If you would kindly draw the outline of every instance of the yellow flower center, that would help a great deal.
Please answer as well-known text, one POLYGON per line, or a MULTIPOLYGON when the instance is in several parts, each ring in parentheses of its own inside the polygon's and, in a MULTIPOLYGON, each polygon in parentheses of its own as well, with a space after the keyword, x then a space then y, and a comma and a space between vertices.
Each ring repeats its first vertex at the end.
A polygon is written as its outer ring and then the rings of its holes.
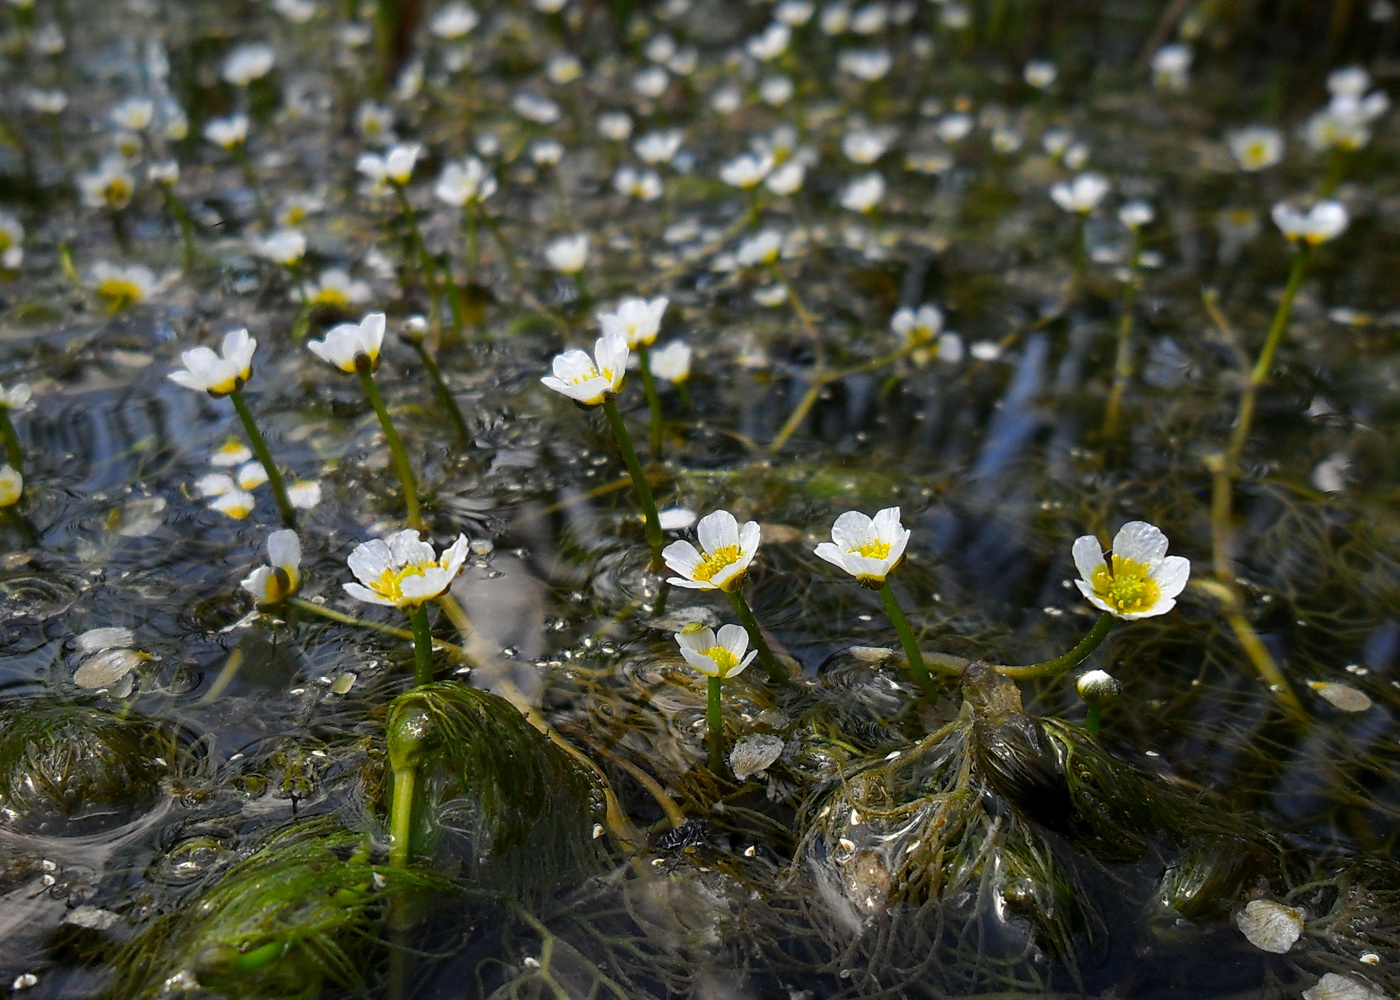
POLYGON ((1245 160, 1247 165, 1254 166, 1261 165, 1266 159, 1268 152, 1266 145, 1262 142, 1257 141, 1246 146, 1245 151, 1245 160))
POLYGON ((331 287, 321 287, 314 295, 313 304, 338 307, 347 307, 350 303, 348 295, 339 288, 331 287))
POLYGON ((852 548, 848 552, 869 558, 886 559, 889 555, 891 547, 889 543, 877 539, 852 548))
POLYGON ((104 198, 109 205, 121 207, 125 205, 130 199, 132 192, 132 185, 121 179, 115 179, 108 182, 103 191, 104 198))
POLYGON ((141 287, 134 282, 123 279, 109 279, 102 282, 97 288, 98 295, 106 301, 108 310, 113 313, 118 312, 141 301, 143 294, 141 287))
POLYGON ((611 371, 605 371, 600 373, 596 366, 590 365, 588 370, 572 377, 569 384, 579 385, 598 377, 607 377, 611 382, 611 371))
POLYGON ((1112 571, 1105 565, 1095 570, 1090 581, 1096 596, 1117 612, 1125 614, 1147 611, 1157 604, 1160 598, 1160 589, 1157 583, 1149 574, 1149 568, 1145 565, 1114 554, 1112 558, 1112 571))
POLYGON ((418 606, 424 598, 416 598, 407 602, 402 592, 402 583, 406 578, 425 575, 426 569, 438 567, 436 561, 418 564, 412 564, 396 569, 391 567, 384 570, 378 580, 369 583, 369 588, 382 597, 401 607, 418 606))
POLYGON ((715 646, 704 651, 704 655, 712 660, 715 664, 720 677, 726 676, 740 662, 729 649, 721 646, 715 646))
POLYGON ((286 598, 297 591, 299 584, 299 573, 295 568, 287 567, 273 567, 272 572, 267 579, 266 593, 267 603, 276 604, 283 602, 286 598))
POLYGON ((729 545, 721 547, 706 555, 693 574, 693 579, 703 582, 708 582, 718 573, 728 566, 738 561, 740 557, 740 549, 738 545, 729 545))

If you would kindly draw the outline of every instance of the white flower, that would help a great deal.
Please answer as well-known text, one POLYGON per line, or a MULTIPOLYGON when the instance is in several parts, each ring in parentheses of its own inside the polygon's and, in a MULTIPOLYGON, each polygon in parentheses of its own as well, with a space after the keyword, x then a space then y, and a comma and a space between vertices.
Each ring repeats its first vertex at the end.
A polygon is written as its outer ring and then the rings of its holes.
POLYGON ((1189 83, 1189 72, 1193 56, 1191 49, 1183 45, 1169 45, 1161 48, 1153 56, 1151 64, 1154 85, 1160 89, 1177 92, 1184 91, 1189 83))
POLYGON ((524 119, 543 125, 551 125, 558 121, 561 116, 559 105, 551 99, 529 92, 520 92, 512 101, 512 109, 524 119))
POLYGON ((710 96, 710 103, 713 110, 720 114, 725 115, 733 114, 742 105, 743 97, 742 92, 735 86, 728 84, 720 85, 710 96))
POLYGON ((759 89, 760 98, 766 103, 773 107, 779 107, 786 103, 792 96, 795 88, 793 82, 789 77, 782 75, 773 75, 765 78, 760 84, 759 89))
POLYGON ((792 159, 770 173, 764 180, 764 185, 775 194, 781 196, 790 195, 801 189, 805 181, 806 165, 801 160, 792 159))
POLYGON ((410 180, 414 167, 422 149, 421 144, 412 143, 394 145, 382 156, 369 153, 362 154, 357 161, 356 169, 377 185, 385 184, 404 185, 410 180))
POLYGON ((152 122, 155 111, 155 103, 149 98, 133 97, 121 101, 110 110, 109 117, 117 127, 134 132, 144 131, 152 122))
POLYGON ((784 283, 773 283, 775 284, 755 288, 751 294, 754 301, 760 305, 770 308, 776 308, 788 300, 789 294, 788 286, 784 283))
POLYGON ((954 113, 945 116, 939 120, 936 129, 938 136, 946 143, 955 144, 966 138, 971 132, 975 125, 975 119, 970 115, 962 113, 954 113))
POLYGON ((658 336, 660 324, 670 301, 665 296, 649 300, 633 296, 620 302, 614 312, 599 312, 597 318, 605 335, 623 337, 630 349, 653 344, 658 336))
POLYGON ((582 75, 583 69, 581 61, 571 53, 557 53, 549 59, 545 69, 546 78, 553 84, 561 86, 575 81, 582 75))
POLYGON ((692 350, 688 344, 683 341, 674 341, 653 353, 651 360, 652 371, 655 377, 677 384, 684 382, 689 377, 692 358, 692 350))
POLYGON ((301 547, 296 531, 285 529, 271 533, 267 541, 268 565, 259 567, 251 572, 240 584, 243 589, 252 595, 259 606, 279 604, 298 590, 300 582, 301 547))
POLYGON ((475 156, 468 156, 464 161, 447 164, 434 187, 435 196, 444 203, 458 207, 482 202, 496 193, 498 185, 484 162, 475 156))
POLYGON ((552 167, 557 165, 562 159, 565 150, 563 144, 553 139, 542 139, 531 143, 528 149, 528 153, 531 159, 538 167, 552 167))
MULTIPOLYGON (((670 77, 664 67, 653 65, 642 70, 635 74, 632 79, 633 89, 642 96, 652 99, 657 99, 665 93, 670 83, 670 77)), ((629 121, 628 135, 631 130, 629 121)))
POLYGON ((32 388, 26 383, 15 383, 8 390, 0 384, 0 410, 22 411, 28 408, 32 395, 32 388))
POLYGON ((23 258, 23 241, 25 233, 23 226, 17 218, 7 213, 0 212, 0 267, 11 270, 17 269, 21 265, 23 258))
POLYGON ((211 455, 210 464, 215 467, 230 467, 244 464, 252 459, 253 455, 249 447, 236 437, 230 437, 211 455))
POLYGON ((1042 90, 1051 86, 1057 78, 1058 72, 1056 64, 1048 60, 1031 60, 1026 63, 1023 69, 1023 78, 1029 86, 1042 90))
POLYGON ((397 139, 394 130, 394 114, 392 110, 376 102, 364 101, 358 106, 356 114, 356 123, 357 131, 366 142, 376 146, 389 145, 397 139))
POLYGON ((211 119, 204 124, 203 135, 207 140, 224 149, 230 149, 246 140, 249 127, 249 118, 241 113, 226 117, 211 119))
POLYGON ((741 527, 732 513, 718 509, 701 519, 696 527, 700 548, 687 541, 674 541, 663 550, 664 561, 678 576, 670 578, 669 583, 691 589, 708 590, 718 589, 728 593, 738 589, 755 554, 760 538, 760 525, 755 521, 748 521, 741 527))
POLYGON ((365 282, 352 280, 348 273, 339 269, 329 269, 322 272, 317 281, 309 283, 306 290, 309 304, 343 309, 353 305, 359 305, 368 301, 371 296, 370 288, 365 282))
POLYGON ((32 110, 40 114, 57 115, 61 113, 66 109, 69 100, 67 94, 61 90, 46 90, 30 88, 24 93, 25 104, 32 110))
POLYGON ((1109 190, 1109 182, 1101 175, 1090 173, 1078 175, 1071 183, 1057 183, 1051 189, 1051 196, 1058 206, 1069 213, 1088 214, 1094 210, 1109 190))
POLYGON ((210 508, 218 511, 235 520, 241 520, 249 516, 256 505, 256 499, 252 494, 245 491, 235 489, 220 495, 209 504, 210 508))
POLYGON ((644 162, 651 165, 658 165, 671 162, 679 150, 683 140, 682 133, 676 130, 650 132, 635 141, 633 148, 638 157, 644 162))
POLYGON ((867 128, 860 128, 845 133, 842 138, 841 145, 843 153, 850 161, 859 165, 868 165, 873 163, 885 154, 889 146, 890 136, 886 133, 867 128))
POLYGON ((811 0, 782 0, 774 9, 773 15, 776 20, 793 27, 804 25, 810 20, 815 11, 815 7, 811 0))
POLYGON ((944 322, 943 314, 934 304, 923 304, 916 310, 909 307, 899 308, 891 318, 891 330, 902 338, 907 345, 932 341, 941 332, 944 322))
POLYGON ((1289 242, 1302 241, 1309 245, 1317 245, 1330 240, 1341 234, 1348 226, 1348 215, 1342 204, 1335 201, 1327 200, 1315 203, 1306 211, 1300 210, 1285 202, 1279 202, 1272 208, 1272 219, 1289 242))
POLYGON ((543 384, 587 407, 597 406, 618 393, 624 379, 629 351, 626 339, 622 335, 606 333, 596 341, 593 359, 584 351, 575 349, 556 356, 552 363, 552 375, 541 378, 543 384))
POLYGON ((761 182, 773 168, 774 162, 772 156, 760 156, 756 154, 742 154, 723 165, 720 172, 720 178, 727 184, 742 189, 753 188, 761 182))
POLYGON ((782 235, 775 230, 766 229, 747 239, 739 247, 735 256, 739 266, 747 267, 774 263, 778 259, 782 244, 782 235))
POLYGON ((223 64, 222 74, 225 81, 235 86, 246 86, 253 81, 266 75, 273 68, 275 53, 271 46, 263 43, 254 43, 239 46, 230 52, 223 64))
POLYGON ((1144 201, 1134 201, 1122 205, 1118 212, 1118 217, 1124 226, 1135 231, 1148 224, 1154 219, 1155 213, 1152 205, 1144 201))
POLYGON ((239 489, 250 491, 267 482, 269 477, 267 472, 260 462, 250 461, 239 467, 236 473, 236 482, 239 489))
POLYGON ((791 39, 791 28, 780 21, 769 24, 762 33, 749 39, 746 44, 747 52, 755 59, 766 62, 775 59, 786 51, 791 39))
POLYGON ((1284 136, 1278 129, 1260 125, 1252 125, 1228 133, 1226 140, 1230 152, 1242 170, 1253 172, 1263 170, 1275 165, 1281 160, 1284 148, 1284 136))
POLYGON ((294 508, 304 510, 312 509, 320 503, 322 498, 322 490, 320 482, 315 480, 298 480, 288 485, 287 491, 288 499, 294 508))
POLYGON ((564 274, 576 274, 582 271, 587 264, 589 253, 589 238, 587 234, 581 233, 573 236, 558 239, 550 243, 545 250, 546 260, 553 269, 564 274))
POLYGON ((369 313, 358 323, 343 323, 332 328, 321 341, 309 341, 306 346, 315 354, 346 373, 355 373, 363 368, 370 371, 377 367, 386 325, 385 313, 369 313))
POLYGON ((614 176, 614 188, 618 193, 636 198, 643 201, 654 201, 663 193, 663 185, 660 177, 655 171, 649 170, 639 171, 627 165, 618 169, 614 176))
POLYGON ((135 185, 135 180, 123 158, 114 154, 103 159, 95 170, 78 176, 77 180, 84 206, 96 208, 122 209, 129 204, 135 185))
POLYGON ((455 2, 446 5, 439 10, 430 21, 429 30, 435 36, 444 40, 455 40, 466 36, 480 23, 480 15, 467 3, 455 2))
POLYGON ((1334 96, 1351 97, 1361 97, 1370 85, 1370 75, 1362 66, 1351 66, 1337 69, 1328 74, 1326 83, 1329 93, 1334 96))
POLYGON ((99 261, 91 270, 91 281, 95 292, 104 302, 109 312, 118 312, 146 300, 155 292, 157 284, 155 274, 143 265, 122 266, 99 261))
POLYGON ((399 608, 412 612, 424 602, 445 592, 460 571, 468 553, 468 540, 463 533, 439 557, 431 544, 421 540, 417 530, 405 529, 381 539, 373 539, 357 546, 348 559, 348 566, 360 582, 344 584, 345 592, 363 602, 399 608))
POLYGON ((882 509, 872 518, 860 512, 849 511, 837 517, 831 532, 833 541, 820 543, 815 550, 816 555, 849 573, 863 586, 876 589, 883 585, 887 575, 901 562, 911 532, 901 526, 899 507, 882 509))
POLYGON ((1168 545, 1167 537, 1156 527, 1141 520, 1124 524, 1114 538, 1111 569, 1105 561, 1096 538, 1091 535, 1082 536, 1073 543, 1072 556, 1082 579, 1074 581, 1091 604, 1126 621, 1159 615, 1171 610, 1189 578, 1190 562, 1184 557, 1165 555, 1168 545))
POLYGON ((15 504, 23 493, 24 482, 22 474, 9 464, 0 465, 0 509, 15 504))
POLYGON ((179 181, 180 171, 178 161, 171 159, 148 163, 146 177, 149 182, 164 187, 172 187, 179 181))
POLYGON ((615 111, 601 113, 596 120, 597 131, 605 138, 615 141, 624 141, 631 135, 633 124, 631 117, 625 112, 615 111))
POLYGON ((305 236, 298 230, 284 227, 267 236, 255 236, 250 241, 253 253, 274 263, 289 266, 296 263, 305 255, 307 247, 305 236))
POLYGON ((757 650, 748 651, 748 634, 741 625, 727 624, 720 627, 718 634, 707 626, 676 633, 676 639, 682 656, 688 665, 704 675, 725 679, 739 675, 757 656, 757 650))
POLYGON ((843 49, 838 56, 838 66, 844 73, 867 82, 875 82, 888 74, 892 66, 892 55, 887 49, 861 50, 843 49))
POLYGON ((202 346, 183 352, 181 358, 184 368, 171 371, 167 377, 178 385, 196 391, 205 391, 215 398, 225 396, 240 389, 251 375, 252 359, 258 341, 250 337, 246 328, 228 332, 223 340, 221 353, 215 353, 212 349, 202 346))
POLYGON ((880 173, 869 173, 853 181, 842 190, 839 200, 842 207, 855 212, 866 213, 873 211, 885 194, 885 181, 880 173))

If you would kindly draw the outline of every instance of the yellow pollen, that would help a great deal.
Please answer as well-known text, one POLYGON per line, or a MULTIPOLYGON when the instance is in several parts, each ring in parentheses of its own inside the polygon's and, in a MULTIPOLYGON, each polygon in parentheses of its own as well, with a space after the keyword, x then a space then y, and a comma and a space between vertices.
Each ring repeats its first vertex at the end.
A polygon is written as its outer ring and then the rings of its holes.
POLYGON ((1105 565, 1095 570, 1090 581, 1096 596, 1116 611, 1125 614, 1147 611, 1158 603, 1160 596, 1160 589, 1156 581, 1151 577, 1147 566, 1114 554, 1112 558, 1112 571, 1105 565))
POLYGON ((740 662, 729 649, 721 646, 715 646, 704 651, 704 655, 714 661, 717 668, 719 676, 724 677, 740 662))
POLYGON ((403 580, 410 577, 425 575, 425 570, 438 565, 434 563, 412 564, 398 569, 388 568, 383 571, 379 579, 370 583, 370 589, 384 598, 402 606, 404 601, 401 585, 403 580))
POLYGON ((338 288, 328 288, 324 287, 318 290, 313 300, 315 304, 339 307, 344 307, 350 305, 348 296, 338 288))
POLYGON ((110 279, 101 283, 97 289, 98 295, 106 300, 108 310, 113 313, 118 312, 140 301, 143 296, 142 289, 136 283, 121 279, 110 279))
POLYGON ((740 548, 736 545, 727 545, 719 548, 706 556, 692 574, 693 579, 703 582, 708 582, 718 573, 728 566, 738 561, 740 557, 740 548))
POLYGON ((570 380, 570 384, 579 385, 598 377, 605 377, 611 379, 611 373, 607 371, 600 373, 596 367, 590 365, 588 370, 578 375, 573 376, 570 380))
POLYGON ((852 548, 847 551, 867 558, 884 559, 888 557, 891 549, 890 544, 878 539, 852 548))

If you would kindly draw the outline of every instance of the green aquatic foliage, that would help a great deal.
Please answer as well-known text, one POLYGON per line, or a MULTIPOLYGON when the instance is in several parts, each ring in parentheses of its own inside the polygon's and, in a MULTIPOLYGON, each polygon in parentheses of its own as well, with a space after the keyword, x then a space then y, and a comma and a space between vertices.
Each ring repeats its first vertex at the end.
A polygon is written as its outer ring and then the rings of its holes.
POLYGON ((537 894, 553 892, 598 869, 600 853, 591 828, 603 809, 601 789, 576 761, 526 721, 517 708, 500 697, 455 681, 426 684, 396 699, 390 710, 387 728, 390 765, 396 779, 411 771, 418 790, 414 843, 415 853, 439 865, 460 864, 464 882, 475 890, 498 891, 513 899, 533 899, 537 894))
POLYGON ((286 998, 319 996, 329 990, 363 991, 387 961, 388 947, 381 942, 379 928, 395 899, 451 889, 446 878, 424 871, 398 871, 374 862, 365 834, 344 827, 337 818, 324 816, 282 827, 252 841, 240 862, 215 874, 190 897, 167 909, 121 949, 113 964, 121 973, 108 994, 115 1000, 162 997, 182 991, 205 991, 220 996, 286 998))
POLYGON ((180 751, 171 729, 143 719, 127 718, 83 705, 20 702, 5 706, 0 718, 0 825, 19 832, 76 835, 115 828, 139 816, 158 802, 163 781, 180 751))

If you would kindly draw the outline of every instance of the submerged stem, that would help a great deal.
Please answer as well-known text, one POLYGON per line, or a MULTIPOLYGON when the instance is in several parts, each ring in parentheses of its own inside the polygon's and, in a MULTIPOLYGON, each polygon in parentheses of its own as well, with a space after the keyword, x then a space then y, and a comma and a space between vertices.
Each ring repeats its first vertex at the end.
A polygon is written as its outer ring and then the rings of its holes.
POLYGON ((283 479, 244 399, 241 390, 236 389, 228 394, 242 423, 251 448, 267 474, 269 482, 281 512, 283 524, 288 528, 296 528, 295 509, 290 502, 283 479))
POLYGON ((416 781, 416 766, 408 765, 393 771, 393 789, 390 820, 391 843, 390 848, 390 865, 396 868, 407 868, 410 862, 412 853, 413 805, 416 781))
POLYGON ((651 368, 649 347, 643 343, 637 350, 645 395, 648 404, 650 419, 650 435, 649 442, 652 462, 660 462, 662 452, 662 434, 663 430, 661 405, 654 376, 651 368))
POLYGON ((418 530, 423 530, 416 480, 403 445, 394 427, 384 401, 368 368, 356 368, 365 392, 379 419, 401 483, 404 490, 407 513, 406 520, 409 525, 418 530))
POLYGON ((410 613, 410 621, 413 635, 415 659, 415 686, 421 686, 431 682, 433 678, 433 662, 431 629, 426 605, 420 605, 410 613))
POLYGON ((659 516, 654 498, 624 422, 613 399, 606 397, 602 406, 619 447, 622 452, 644 513, 646 534, 651 552, 650 570, 654 573, 660 573, 663 565, 662 554, 664 539, 659 522, 659 516))
POLYGON ((888 616, 895 627, 906 655, 909 666, 920 686, 926 699, 931 703, 937 700, 938 694, 937 688, 929 672, 908 622, 887 579, 879 589, 888 616))
POLYGON ((757 652, 759 661, 772 680, 784 684, 790 683, 788 674, 777 661, 766 640, 754 614, 739 590, 728 591, 728 597, 757 652))
POLYGON ((718 777, 722 777, 724 764, 724 739, 721 700, 722 679, 717 676, 707 676, 707 717, 710 770, 718 777))

